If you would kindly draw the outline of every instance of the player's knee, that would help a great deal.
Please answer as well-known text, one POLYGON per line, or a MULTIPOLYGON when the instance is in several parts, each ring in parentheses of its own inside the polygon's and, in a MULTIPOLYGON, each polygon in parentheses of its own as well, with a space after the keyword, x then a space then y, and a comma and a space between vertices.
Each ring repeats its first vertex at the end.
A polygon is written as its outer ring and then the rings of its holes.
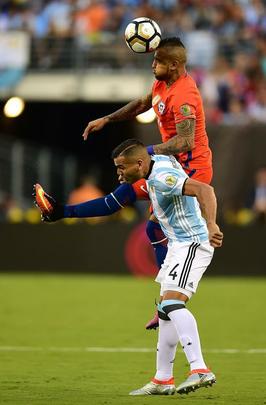
POLYGON ((159 224, 153 221, 149 220, 147 223, 146 229, 146 233, 152 244, 157 243, 161 241, 166 241, 167 238, 165 236, 159 224))
POLYGON ((166 312, 167 316, 170 312, 181 309, 185 308, 185 302, 180 300, 164 300, 161 302, 161 306, 165 314, 166 312))

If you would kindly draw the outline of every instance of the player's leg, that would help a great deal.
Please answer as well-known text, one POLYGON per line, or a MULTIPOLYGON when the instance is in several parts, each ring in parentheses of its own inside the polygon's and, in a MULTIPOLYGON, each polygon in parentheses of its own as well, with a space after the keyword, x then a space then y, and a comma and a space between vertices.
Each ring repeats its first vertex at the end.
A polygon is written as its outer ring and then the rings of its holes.
POLYGON ((184 295, 174 291, 169 290, 164 294, 162 304, 161 302, 162 307, 168 316, 171 320, 175 327, 181 344, 185 354, 188 362, 190 366, 190 370, 199 369, 207 369, 206 365, 203 358, 201 348, 199 336, 197 326, 196 320, 192 314, 185 306, 185 301, 182 301, 181 296, 184 295))
POLYGON ((130 395, 138 396, 143 395, 172 395, 177 391, 174 384, 173 369, 176 350, 178 342, 178 336, 175 327, 167 316, 162 310, 159 303, 158 313, 165 319, 159 319, 159 327, 156 362, 156 373, 154 377, 150 382, 139 389, 130 392, 130 395))
POLYGON ((216 382, 216 377, 207 367, 203 358, 197 324, 196 320, 193 315, 181 302, 179 293, 171 291, 167 291, 163 298, 162 305, 175 327, 181 344, 187 360, 190 365, 190 375, 184 382, 177 387, 177 392, 180 394, 188 393, 202 387, 210 386, 216 382))
POLYGON ((173 370, 176 349, 178 342, 178 336, 175 327, 161 307, 161 304, 158 304, 159 323, 159 327, 156 362, 156 373, 154 377, 150 382, 139 389, 130 392, 130 395, 172 395, 176 391, 174 383, 173 370))
POLYGON ((175 328, 173 324, 170 319, 163 310, 160 303, 158 304, 159 324, 159 328, 157 348, 156 369, 155 379, 161 381, 167 381, 173 378, 173 368, 176 351, 177 344, 179 339, 175 328))
MULTIPOLYGON (((159 323, 160 327, 159 328, 157 348, 156 367, 156 372, 154 378, 147 384, 139 389, 131 392, 130 395, 169 395, 175 393, 175 388, 173 376, 173 368, 176 349, 178 342, 178 336, 175 327, 168 316, 163 310, 160 303, 158 305, 159 323)), ((171 255, 170 254, 166 256, 164 265, 167 269, 168 264, 171 259, 171 255)))
POLYGON ((187 380, 177 388, 177 393, 187 393, 203 386, 212 385, 215 381, 215 376, 207 367, 202 354, 200 340, 196 320, 193 315, 186 307, 186 302, 196 291, 199 282, 204 272, 212 259, 213 249, 207 241, 202 244, 192 243, 189 245, 185 244, 173 247, 176 249, 175 259, 163 274, 157 276, 158 281, 163 278, 162 291, 163 289, 163 299, 161 303, 161 307, 171 320, 176 329, 178 337, 190 366, 191 373, 187 380))
POLYGON ((158 267, 158 269, 160 269, 165 259, 167 252, 167 239, 164 234, 159 223, 158 222, 156 218, 152 213, 149 220, 147 223, 146 229, 146 233, 150 241, 155 253, 156 260, 158 267))

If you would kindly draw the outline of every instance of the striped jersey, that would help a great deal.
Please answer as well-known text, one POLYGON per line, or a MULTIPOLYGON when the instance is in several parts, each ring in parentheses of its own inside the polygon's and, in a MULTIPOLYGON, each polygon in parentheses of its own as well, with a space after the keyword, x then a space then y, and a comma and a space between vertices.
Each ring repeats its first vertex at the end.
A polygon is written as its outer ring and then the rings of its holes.
POLYGON ((165 234, 169 241, 188 242, 202 242, 208 240, 208 232, 206 222, 202 216, 199 205, 196 197, 186 196, 182 194, 184 183, 188 177, 180 165, 173 156, 155 155, 152 158, 153 164, 151 172, 147 180, 146 178, 147 187, 155 215, 159 222, 165 234))

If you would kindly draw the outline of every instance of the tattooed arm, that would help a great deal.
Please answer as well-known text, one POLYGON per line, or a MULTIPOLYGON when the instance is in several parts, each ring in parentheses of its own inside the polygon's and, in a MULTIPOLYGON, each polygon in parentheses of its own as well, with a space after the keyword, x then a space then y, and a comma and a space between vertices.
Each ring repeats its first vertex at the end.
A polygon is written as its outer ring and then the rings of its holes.
POLYGON ((88 124, 84 131, 83 136, 84 140, 87 140, 88 136, 91 132, 97 131, 102 129, 107 123, 120 121, 129 120, 144 112, 148 110, 152 107, 152 95, 151 93, 143 97, 132 101, 127 104, 123 107, 111 114, 100 118, 90 122, 88 124))
POLYGON ((195 119, 188 118, 188 119, 182 121, 176 125, 177 135, 173 137, 166 142, 161 144, 153 145, 153 150, 155 154, 162 154, 166 155, 177 154, 183 152, 191 151, 194 147, 195 125, 195 119))
POLYGON ((107 117, 109 120, 109 122, 122 121, 131 119, 144 112, 148 110, 152 107, 152 95, 151 93, 141 98, 134 100, 130 102, 120 109, 109 115, 107 117))

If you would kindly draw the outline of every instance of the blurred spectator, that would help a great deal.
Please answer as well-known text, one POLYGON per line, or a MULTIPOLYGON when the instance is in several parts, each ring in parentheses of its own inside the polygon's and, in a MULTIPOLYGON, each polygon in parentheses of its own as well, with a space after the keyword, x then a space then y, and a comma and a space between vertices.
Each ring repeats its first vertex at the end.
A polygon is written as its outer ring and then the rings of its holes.
POLYGON ((242 101, 237 98, 232 97, 230 100, 229 105, 228 112, 224 114, 223 121, 224 124, 229 125, 247 125, 250 121, 250 117, 246 114, 243 101, 242 101))
POLYGON ((264 167, 259 169, 256 173, 255 177, 254 194, 254 198, 253 209, 256 216, 257 221, 264 223, 266 223, 266 167, 264 167))
POLYGON ((81 178, 79 186, 70 193, 67 203, 70 204, 79 204, 84 202, 87 201, 98 198, 103 197, 104 194, 101 189, 97 186, 96 181, 96 179, 92 176, 87 175, 81 178))
POLYGON ((200 66, 209 69, 213 66, 214 62, 217 52, 217 39, 212 36, 211 32, 205 31, 199 30, 201 31, 192 31, 185 36, 186 45, 188 52, 188 59, 190 65, 199 67, 200 66))
POLYGON ((87 43, 100 42, 102 33, 105 29, 107 25, 108 21, 109 13, 107 6, 104 1, 100 0, 82 0, 79 9, 75 15, 75 31, 76 33, 83 43, 87 43))
POLYGON ((251 0, 244 4, 244 18, 246 23, 248 27, 254 30, 256 30, 261 26, 262 26, 265 21, 265 6, 263 2, 259 0, 251 0))
MULTIPOLYGON (((229 63, 223 56, 217 58, 214 66, 211 70, 207 71, 203 71, 198 79, 197 82, 201 90, 201 93, 204 101, 207 120, 213 122, 218 123, 222 121, 223 113, 228 112, 228 106, 230 98, 230 81, 229 74, 230 68, 229 63)), ((193 77, 195 75, 192 71, 193 77)))
POLYGON ((259 36, 257 39, 256 45, 258 50, 258 54, 260 57, 260 65, 262 72, 263 76, 266 77, 266 34, 259 36))
POLYGON ((36 62, 38 66, 44 69, 52 67, 68 67, 69 63, 70 62, 65 54, 66 49, 71 49, 73 38, 73 16, 76 0, 51 0, 46 3, 43 8, 38 9, 35 4, 37 15, 36 15, 34 36, 37 40, 34 41, 34 49, 36 53, 36 62))
POLYGON ((258 122, 266 124, 266 82, 262 82, 264 83, 261 83, 257 91, 256 98, 253 102, 251 102, 248 108, 248 112, 252 120, 258 122))
POLYGON ((72 17, 73 7, 76 1, 70 0, 53 0, 47 4, 43 11, 43 15, 47 22, 48 33, 56 37, 69 37, 72 33, 72 17))
POLYGON ((21 30, 26 31, 32 34, 34 30, 34 24, 35 16, 34 11, 30 5, 28 1, 20 2, 10 1, 4 5, 0 14, 0 31, 17 30, 21 30))
MULTIPOLYGON (((89 175, 80 178, 80 183, 77 188, 72 191, 69 195, 67 203, 70 204, 80 204, 87 201, 103 197, 104 195, 103 191, 97 186, 96 177, 89 175)), ((80 222, 85 221, 91 224, 96 224, 101 223, 106 221, 106 217, 94 217, 92 218, 80 219, 79 223, 80 222)), ((78 221, 75 218, 74 222, 78 221)), ((72 218, 70 221, 71 222, 72 218)))

